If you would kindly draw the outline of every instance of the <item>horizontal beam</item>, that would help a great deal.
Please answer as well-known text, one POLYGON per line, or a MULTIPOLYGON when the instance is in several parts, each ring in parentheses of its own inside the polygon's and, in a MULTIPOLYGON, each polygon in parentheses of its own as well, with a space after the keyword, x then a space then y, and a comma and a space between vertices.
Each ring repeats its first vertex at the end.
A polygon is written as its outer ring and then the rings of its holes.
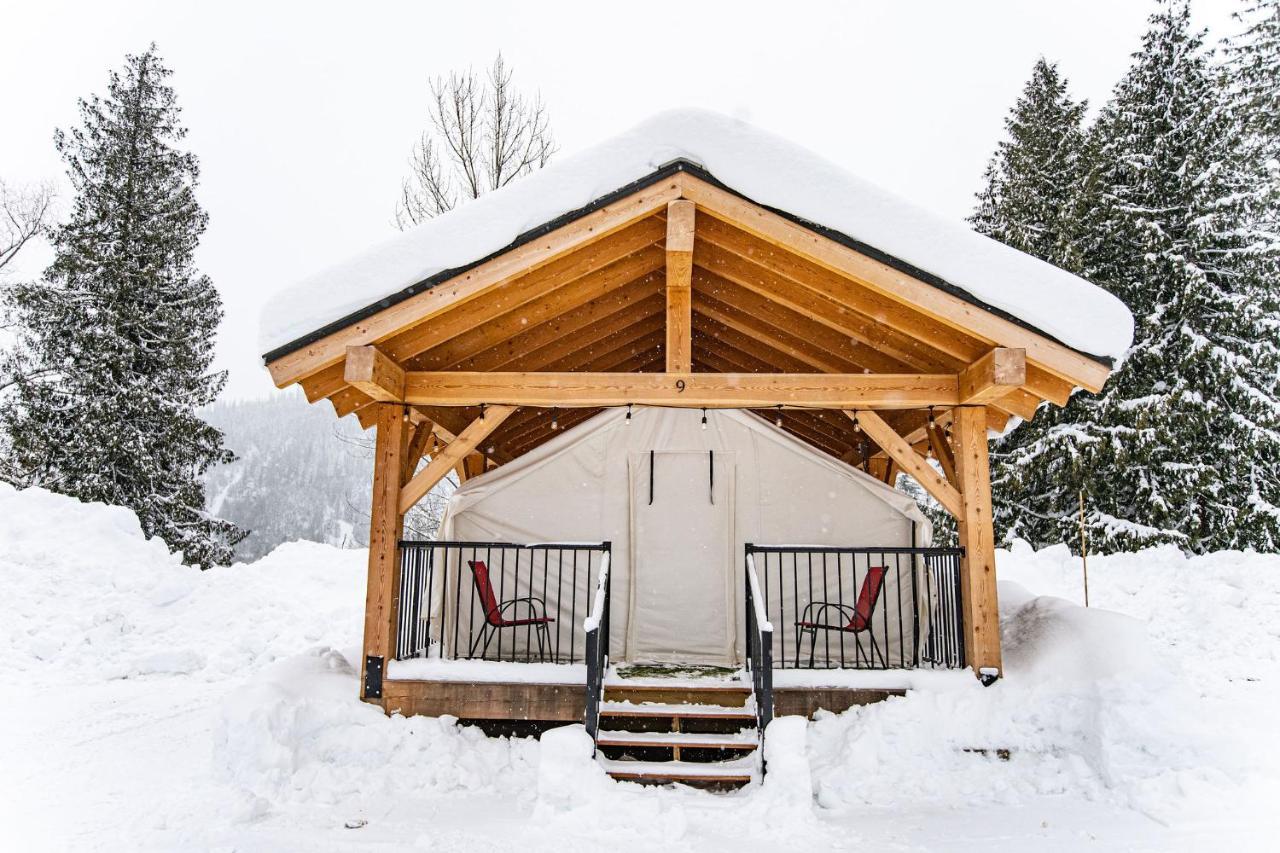
POLYGON ((346 351, 344 374, 345 381, 379 402, 397 402, 403 400, 405 375, 403 368, 374 346, 349 346, 346 351))
POLYGON ((862 374, 665 373, 661 374, 566 372, 407 372, 404 400, 414 405, 465 406, 483 403, 566 408, 623 406, 628 404, 693 408, 764 408, 768 407, 901 409, 958 405, 958 384, 956 375, 862 374))
POLYGON ((977 405, 995 402, 1026 382, 1026 354, 1024 349, 1008 348, 995 348, 959 373, 959 388, 961 403, 965 405, 977 405))

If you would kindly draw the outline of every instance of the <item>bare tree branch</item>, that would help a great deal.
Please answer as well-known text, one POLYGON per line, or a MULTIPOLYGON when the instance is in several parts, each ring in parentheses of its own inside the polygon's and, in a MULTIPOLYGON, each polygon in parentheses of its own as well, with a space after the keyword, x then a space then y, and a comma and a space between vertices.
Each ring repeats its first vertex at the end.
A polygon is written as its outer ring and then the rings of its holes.
POLYGON ((44 183, 29 187, 14 187, 0 180, 0 275, 28 242, 39 236, 43 235, 49 224, 55 194, 51 184, 44 183))
POLYGON ((547 113, 539 95, 529 99, 512 84, 513 73, 499 53, 483 80, 472 70, 439 78, 431 83, 432 101, 429 110, 430 129, 423 133, 410 154, 410 176, 404 180, 394 220, 401 230, 419 224, 545 165, 556 151, 547 113))

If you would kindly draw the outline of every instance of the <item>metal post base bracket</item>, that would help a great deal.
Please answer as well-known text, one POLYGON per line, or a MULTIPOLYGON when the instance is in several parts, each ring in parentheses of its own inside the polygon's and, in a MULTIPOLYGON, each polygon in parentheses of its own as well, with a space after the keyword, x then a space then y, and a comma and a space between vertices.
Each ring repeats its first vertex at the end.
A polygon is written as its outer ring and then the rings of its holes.
POLYGON ((983 686, 992 686, 1000 677, 1000 673, 998 669, 993 667, 983 667, 979 669, 979 678, 983 686))
POLYGON ((364 699, 382 699, 382 691, 384 660, 382 656, 366 656, 364 690, 364 699))

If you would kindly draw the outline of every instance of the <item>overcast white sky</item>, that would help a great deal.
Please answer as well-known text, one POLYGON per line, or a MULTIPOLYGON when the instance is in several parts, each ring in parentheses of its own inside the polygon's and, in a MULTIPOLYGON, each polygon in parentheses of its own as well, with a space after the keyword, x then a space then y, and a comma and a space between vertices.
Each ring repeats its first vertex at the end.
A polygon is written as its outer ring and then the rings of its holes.
MULTIPOLYGON (((219 340, 218 366, 231 370, 228 397, 261 396, 272 389, 257 348, 258 315, 266 295, 393 232, 392 215, 409 148, 424 125, 428 79, 468 65, 485 66, 500 49, 525 87, 542 91, 563 154, 623 130, 653 112, 676 106, 713 107, 787 136, 908 199, 954 217, 965 217, 1004 117, 1040 54, 1059 62, 1077 95, 1101 105, 1136 49, 1155 0, 1077 0, 1053 2, 885 2, 581 3, 304 3, 58 2, 1 0, 0 13, 0 175, 9 181, 62 180, 62 167, 51 142, 53 130, 76 122, 76 98, 105 90, 107 71, 154 39, 171 68, 189 132, 187 143, 202 162, 201 201, 212 217, 197 259, 223 294, 227 315, 219 340)), ((1219 34, 1233 31, 1234 0, 1197 0, 1198 22, 1219 34)), ((24 272, 43 267, 48 253, 38 249, 27 257, 24 272)))

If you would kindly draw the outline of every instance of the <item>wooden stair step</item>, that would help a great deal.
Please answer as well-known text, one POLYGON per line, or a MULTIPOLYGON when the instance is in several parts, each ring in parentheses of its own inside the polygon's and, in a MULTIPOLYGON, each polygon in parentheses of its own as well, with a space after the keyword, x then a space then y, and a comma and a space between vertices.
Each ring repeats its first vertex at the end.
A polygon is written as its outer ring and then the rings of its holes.
POLYGON ((756 714, 754 708, 748 706, 730 707, 707 704, 685 703, 674 703, 670 704, 651 702, 635 703, 628 701, 606 701, 601 703, 600 712, 602 716, 625 717, 661 717, 756 720, 756 714))
POLYGON ((620 684, 606 685, 604 689, 604 699, 639 702, 650 702, 668 704, 703 704, 733 706, 743 706, 752 692, 751 687, 733 683, 708 686, 695 686, 676 684, 647 684, 620 684))
POLYGON ((601 746, 641 747, 705 748, 720 749, 753 750, 758 747, 758 736, 755 728, 731 734, 719 733, 658 732, 636 732, 617 730, 603 730, 598 733, 597 744, 601 746))
POLYGON ((651 762, 628 761, 597 758, 612 778, 623 780, 663 782, 685 781, 746 783, 751 781, 756 766, 755 759, 749 756, 724 762, 700 763, 679 761, 651 762))

